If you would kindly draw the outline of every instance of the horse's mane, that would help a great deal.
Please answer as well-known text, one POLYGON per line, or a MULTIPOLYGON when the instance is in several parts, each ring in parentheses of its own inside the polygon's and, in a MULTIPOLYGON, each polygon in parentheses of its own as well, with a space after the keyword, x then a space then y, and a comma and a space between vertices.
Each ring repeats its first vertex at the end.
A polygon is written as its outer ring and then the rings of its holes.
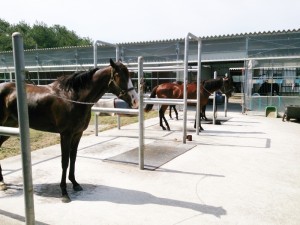
POLYGON ((88 87, 92 79, 93 74, 98 70, 99 70, 99 68, 95 68, 88 71, 82 71, 76 72, 70 75, 65 75, 58 78, 57 80, 59 84, 62 89, 68 91, 72 89, 75 91, 78 91, 79 89, 88 87))

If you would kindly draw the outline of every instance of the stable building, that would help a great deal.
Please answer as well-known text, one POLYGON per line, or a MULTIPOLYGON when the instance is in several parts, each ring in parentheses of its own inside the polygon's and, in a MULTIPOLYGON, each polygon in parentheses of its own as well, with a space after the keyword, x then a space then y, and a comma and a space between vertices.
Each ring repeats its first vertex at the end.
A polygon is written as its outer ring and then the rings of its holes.
MULTIPOLYGON (((201 79, 208 79, 213 77, 215 72, 219 76, 229 75, 233 80, 236 93, 242 93, 245 109, 262 112, 267 105, 275 105, 279 110, 283 110, 286 105, 300 105, 300 29, 294 30, 250 33, 201 37, 202 42, 201 49, 201 79)), ((25 66, 29 73, 28 79, 36 84, 48 84, 59 76, 81 70, 87 70, 96 66, 100 67, 107 66, 110 58, 122 60, 132 72, 133 82, 137 77, 137 60, 139 56, 144 56, 144 79, 146 83, 146 91, 150 91, 157 84, 179 80, 183 81, 183 67, 185 39, 158 40, 154 41, 111 44, 97 40, 93 46, 82 46, 42 49, 31 49, 25 50, 25 66)), ((0 83, 14 80, 13 52, 0 52, 0 83)), ((189 64, 188 82, 196 81, 197 72, 198 42, 190 39, 189 44, 188 66, 189 64)))

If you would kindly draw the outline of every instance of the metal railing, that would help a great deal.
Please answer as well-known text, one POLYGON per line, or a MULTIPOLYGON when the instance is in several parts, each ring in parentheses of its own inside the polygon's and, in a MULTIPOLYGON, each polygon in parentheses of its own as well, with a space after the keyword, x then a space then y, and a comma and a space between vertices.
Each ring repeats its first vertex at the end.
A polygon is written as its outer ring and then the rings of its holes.
POLYGON ((32 175, 31 160, 30 145, 29 132, 29 126, 28 111, 27 100, 25 86, 25 73, 24 56, 23 39, 20 33, 16 32, 12 34, 13 50, 15 67, 16 79, 17 99, 17 103, 19 123, 19 128, 5 127, 0 127, 0 134, 8 136, 20 136, 23 173, 24 192, 25 208, 25 221, 27 225, 34 225, 35 223, 34 207, 33 192, 32 175))

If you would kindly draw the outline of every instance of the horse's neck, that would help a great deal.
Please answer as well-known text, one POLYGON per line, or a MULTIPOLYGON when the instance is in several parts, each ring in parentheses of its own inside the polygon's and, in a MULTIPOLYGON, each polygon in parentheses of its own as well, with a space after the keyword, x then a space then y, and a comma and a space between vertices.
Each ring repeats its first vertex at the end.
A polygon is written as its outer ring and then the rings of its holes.
POLYGON ((109 89, 109 84, 111 73, 110 75, 110 70, 104 69, 105 70, 100 70, 96 72, 93 76, 91 83, 88 87, 82 88, 75 92, 74 90, 64 91, 63 92, 55 82, 51 84, 53 89, 57 89, 56 93, 60 95, 62 99, 63 98, 69 99, 71 101, 86 103, 96 103, 109 89))
POLYGON ((216 79, 218 80, 214 80, 212 83, 211 87, 209 91, 212 93, 216 91, 221 89, 223 85, 223 80, 221 79, 216 79))
POLYGON ((104 70, 100 70, 95 73, 93 79, 92 84, 91 82, 91 87, 87 89, 83 89, 82 92, 82 98, 89 102, 97 102, 109 89, 109 83, 111 76, 110 69, 106 69, 104 70))

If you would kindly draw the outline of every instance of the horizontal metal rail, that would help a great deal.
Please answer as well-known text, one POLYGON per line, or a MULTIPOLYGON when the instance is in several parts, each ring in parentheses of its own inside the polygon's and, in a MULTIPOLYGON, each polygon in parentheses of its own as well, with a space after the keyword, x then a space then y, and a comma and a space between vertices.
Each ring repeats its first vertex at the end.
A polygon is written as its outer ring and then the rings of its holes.
POLYGON ((92 111, 97 112, 115 113, 120 114, 132 114, 136 115, 140 112, 139 111, 138 109, 131 109, 115 108, 108 108, 96 107, 92 107, 92 111))
POLYGON ((6 136, 20 136, 20 129, 18 128, 8 127, 0 126, 0 134, 6 136))

